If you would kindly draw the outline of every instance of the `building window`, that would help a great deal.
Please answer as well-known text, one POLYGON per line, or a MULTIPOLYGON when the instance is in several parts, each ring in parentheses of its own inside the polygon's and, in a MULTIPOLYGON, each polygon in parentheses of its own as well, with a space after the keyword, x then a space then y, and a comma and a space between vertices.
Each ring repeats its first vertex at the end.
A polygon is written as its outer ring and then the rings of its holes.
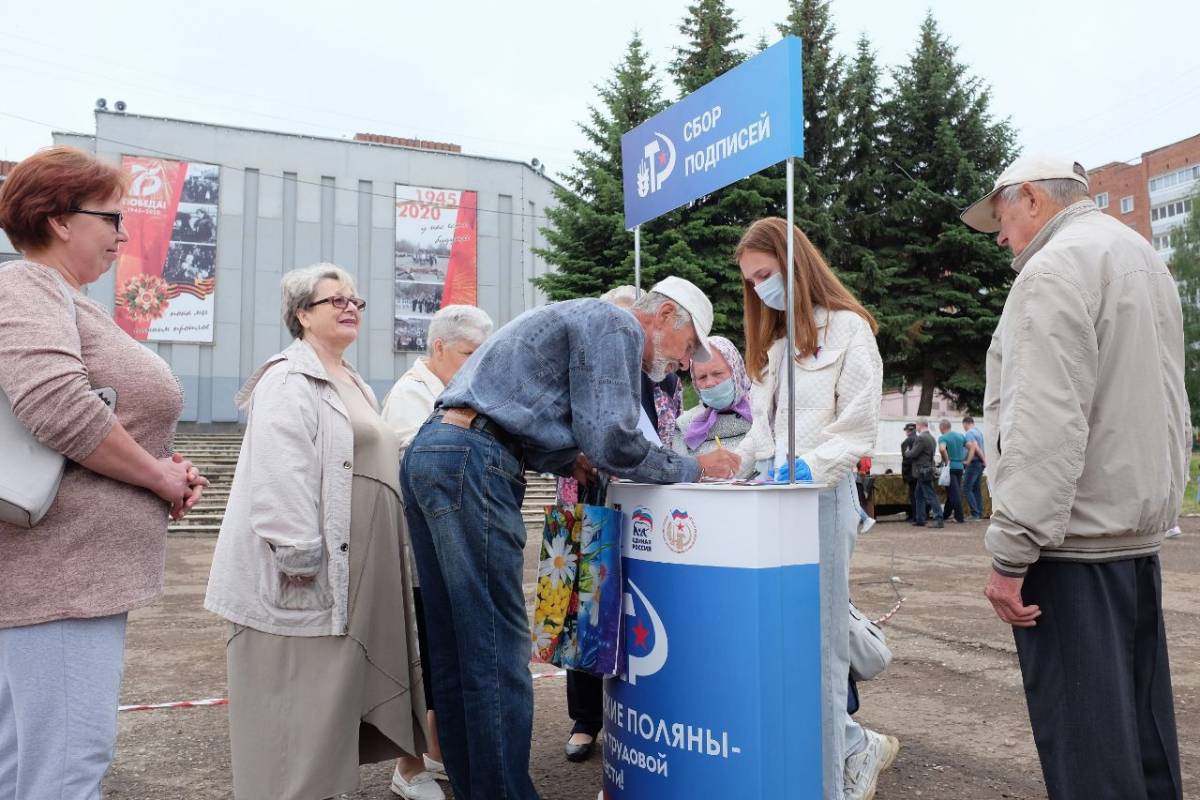
POLYGON ((1153 245, 1156 251, 1164 251, 1171 248, 1171 234, 1161 234, 1153 237, 1153 245))
POLYGON ((1121 213, 1125 214, 1133 211, 1134 207, 1134 199, 1131 195, 1121 198, 1120 205, 1121 213))
POLYGON ((1152 208, 1151 213, 1152 222, 1166 219, 1191 213, 1193 200, 1189 198, 1165 204, 1152 208))
POLYGON ((1098 208, 1103 209, 1108 207, 1109 203, 1109 196, 1106 191, 1095 196, 1095 202, 1098 208))
POLYGON ((1196 180, 1200 180, 1200 165, 1194 165, 1150 179, 1150 191, 1154 192, 1181 184, 1185 184, 1196 180))

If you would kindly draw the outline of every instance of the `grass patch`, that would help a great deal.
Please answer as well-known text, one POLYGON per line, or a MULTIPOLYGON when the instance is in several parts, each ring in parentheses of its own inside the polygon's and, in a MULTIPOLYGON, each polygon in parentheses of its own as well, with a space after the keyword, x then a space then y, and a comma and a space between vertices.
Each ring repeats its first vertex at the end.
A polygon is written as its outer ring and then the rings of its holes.
POLYGON ((1197 502, 1197 482, 1200 477, 1200 454, 1193 453, 1190 462, 1190 481, 1185 491, 1185 495, 1182 507, 1182 514, 1200 514, 1200 502, 1197 502))

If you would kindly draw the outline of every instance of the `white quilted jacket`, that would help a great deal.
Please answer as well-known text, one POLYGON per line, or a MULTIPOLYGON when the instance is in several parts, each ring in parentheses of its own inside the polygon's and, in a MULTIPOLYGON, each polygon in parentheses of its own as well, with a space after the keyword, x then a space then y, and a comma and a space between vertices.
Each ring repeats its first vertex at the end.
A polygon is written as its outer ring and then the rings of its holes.
MULTIPOLYGON (((876 443, 883 371, 876 340, 867 322, 853 311, 815 309, 820 347, 816 355, 797 363, 795 373, 795 452, 810 466, 815 482, 833 485, 852 471, 861 457, 872 455, 876 443)), ((762 381, 753 382, 751 396, 753 424, 738 450, 743 459, 743 474, 757 461, 774 458, 777 452, 786 453, 788 392, 784 355, 787 339, 779 338, 768 351, 768 365, 762 381)))

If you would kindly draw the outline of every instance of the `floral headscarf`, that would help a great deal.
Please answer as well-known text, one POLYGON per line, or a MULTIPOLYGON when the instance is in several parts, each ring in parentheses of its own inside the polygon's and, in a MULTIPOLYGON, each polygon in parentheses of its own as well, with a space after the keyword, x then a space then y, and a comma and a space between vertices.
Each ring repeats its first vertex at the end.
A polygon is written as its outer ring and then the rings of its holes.
MULTIPOLYGON (((736 413, 747 421, 752 421, 750 402, 750 382, 742 355, 731 341, 723 337, 714 336, 708 338, 708 344, 720 352, 729 366, 736 391, 734 402, 727 411, 736 413)), ((689 450, 694 450, 708 438, 708 434, 717 421, 720 412, 706 406, 695 418, 684 435, 684 441, 689 450)))

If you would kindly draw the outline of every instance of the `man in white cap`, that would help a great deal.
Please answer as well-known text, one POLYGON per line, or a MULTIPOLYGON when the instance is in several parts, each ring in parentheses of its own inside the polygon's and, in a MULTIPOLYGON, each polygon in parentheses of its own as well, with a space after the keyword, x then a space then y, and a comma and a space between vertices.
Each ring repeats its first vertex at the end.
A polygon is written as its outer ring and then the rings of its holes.
POLYGON ((985 591, 999 617, 1013 627, 1034 735, 1050 799, 1107 797, 1180 800, 1182 794, 1173 700, 1162 611, 1159 550, 1164 532, 1176 523, 1187 478, 1191 439, 1189 409, 1183 379, 1184 349, 1180 301, 1174 280, 1147 241, 1127 226, 1099 211, 1089 197, 1086 171, 1068 159, 1019 158, 999 177, 992 191, 965 211, 962 220, 1012 250, 1017 273, 987 356, 985 404, 993 513, 985 540, 993 566, 985 591))
POLYGON ((731 477, 741 464, 736 453, 720 450, 693 459, 651 442, 639 432, 641 373, 659 382, 669 373, 710 357, 707 342, 713 319, 711 303, 691 282, 671 276, 656 285, 627 311, 597 299, 571 300, 528 311, 499 330, 473 354, 441 395, 432 417, 417 433, 405 456, 401 477, 412 544, 422 587, 429 642, 425 668, 436 671, 435 702, 445 767, 457 800, 504 797, 513 800, 537 798, 528 770, 532 722, 532 684, 528 668, 530 637, 522 581, 525 529, 521 514, 525 467, 587 481, 596 468, 616 475, 653 483, 694 482, 702 476, 731 477))

